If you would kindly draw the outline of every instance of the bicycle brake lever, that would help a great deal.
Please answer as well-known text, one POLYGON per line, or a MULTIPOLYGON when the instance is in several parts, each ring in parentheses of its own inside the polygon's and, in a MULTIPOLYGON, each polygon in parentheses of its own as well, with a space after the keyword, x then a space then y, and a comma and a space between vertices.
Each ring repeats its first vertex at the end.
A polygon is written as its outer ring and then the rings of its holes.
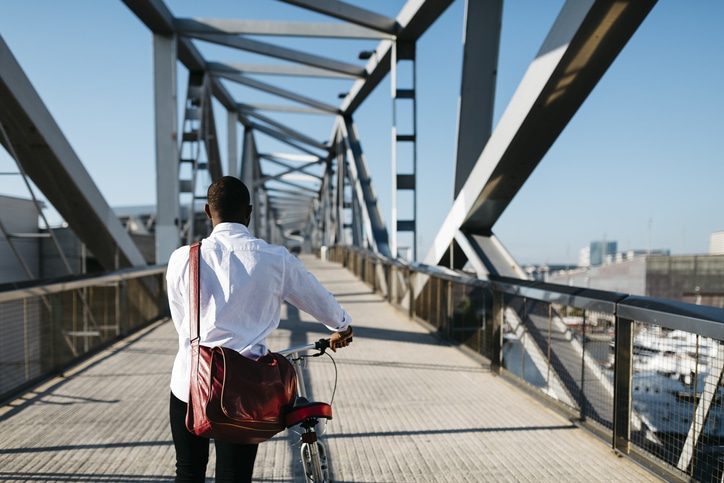
POLYGON ((325 354, 327 348, 329 348, 330 344, 330 340, 328 339, 321 339, 315 344, 315 348, 320 352, 318 352, 312 355, 314 357, 318 357, 324 354, 325 354))

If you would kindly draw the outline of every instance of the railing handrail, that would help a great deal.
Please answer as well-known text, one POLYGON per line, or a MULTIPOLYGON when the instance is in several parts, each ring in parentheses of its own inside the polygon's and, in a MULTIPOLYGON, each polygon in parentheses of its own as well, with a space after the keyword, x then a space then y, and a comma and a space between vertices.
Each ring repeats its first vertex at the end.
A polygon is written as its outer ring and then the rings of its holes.
POLYGON ((18 288, 12 288, 5 290, 0 290, 0 303, 21 299, 33 296, 41 296, 91 286, 160 274, 166 270, 167 265, 152 265, 141 267, 132 267, 98 275, 82 276, 76 276, 53 281, 43 280, 29 286, 18 288))
POLYGON ((428 275, 468 285, 484 286, 488 285, 506 294, 521 296, 550 303, 556 303, 582 309, 614 313, 621 317, 642 322, 652 322, 670 329, 680 329, 703 336, 721 339, 724 328, 724 309, 710 306, 697 305, 689 303, 594 289, 562 285, 538 281, 492 276, 488 279, 480 279, 471 274, 469 275, 441 267, 434 267, 418 263, 404 264, 400 262, 358 247, 344 246, 346 250, 357 252, 369 258, 377 259, 380 263, 385 263, 428 275))

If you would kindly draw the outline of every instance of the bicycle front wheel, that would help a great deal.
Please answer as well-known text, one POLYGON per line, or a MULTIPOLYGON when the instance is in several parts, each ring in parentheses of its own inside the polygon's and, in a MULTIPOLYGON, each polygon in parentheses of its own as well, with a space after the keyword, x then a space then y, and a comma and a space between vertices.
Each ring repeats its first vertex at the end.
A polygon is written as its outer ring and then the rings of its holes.
POLYGON ((312 443, 302 443, 301 448, 301 455, 307 483, 330 483, 329 473, 329 469, 326 446, 320 441, 316 441, 312 443))

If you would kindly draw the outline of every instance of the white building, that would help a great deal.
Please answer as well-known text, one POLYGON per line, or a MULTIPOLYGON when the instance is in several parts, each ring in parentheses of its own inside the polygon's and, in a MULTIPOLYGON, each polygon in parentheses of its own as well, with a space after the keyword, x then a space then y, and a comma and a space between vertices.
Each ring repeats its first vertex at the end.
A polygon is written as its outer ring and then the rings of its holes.
POLYGON ((720 232, 715 232, 710 235, 710 243, 709 254, 711 255, 724 254, 724 231, 718 231, 720 232))

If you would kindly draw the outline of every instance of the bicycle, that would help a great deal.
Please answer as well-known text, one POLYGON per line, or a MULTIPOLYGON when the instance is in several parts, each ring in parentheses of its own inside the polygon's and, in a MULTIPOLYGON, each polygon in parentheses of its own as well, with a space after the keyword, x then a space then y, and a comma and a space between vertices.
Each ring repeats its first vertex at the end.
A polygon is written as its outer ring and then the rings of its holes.
POLYGON ((319 438, 319 434, 316 428, 321 419, 327 420, 332 419, 332 404, 336 390, 337 378, 337 371, 336 364, 330 354, 325 351, 329 348, 330 339, 321 339, 313 343, 292 347, 277 352, 286 356, 294 366, 297 379, 297 399, 285 418, 286 425, 291 431, 293 427, 298 426, 304 431, 300 433, 300 453, 307 483, 330 483, 329 466, 329 457, 326 445, 319 438), (334 387, 329 403, 309 401, 303 374, 303 363, 307 357, 319 357, 326 354, 333 361, 335 372, 334 387), (316 351, 316 353, 305 355, 309 351, 316 351))

